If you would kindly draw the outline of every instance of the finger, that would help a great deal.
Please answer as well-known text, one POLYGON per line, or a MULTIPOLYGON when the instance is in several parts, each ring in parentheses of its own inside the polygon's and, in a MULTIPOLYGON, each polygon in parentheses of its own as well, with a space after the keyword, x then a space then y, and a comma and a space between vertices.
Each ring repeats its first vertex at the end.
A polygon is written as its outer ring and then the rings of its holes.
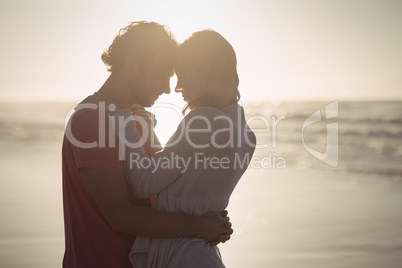
POLYGON ((145 110, 132 110, 134 109, 131 110, 133 114, 140 115, 149 115, 149 112, 145 110))
POLYGON ((219 241, 222 243, 224 243, 230 239, 232 237, 229 235, 222 235, 219 237, 219 241))
POLYGON ((148 121, 152 120, 151 116, 145 111, 134 111, 133 113, 134 119, 135 119, 139 120, 137 119, 141 118, 148 121))
POLYGON ((137 108, 132 108, 130 109, 132 113, 134 113, 145 112, 146 110, 145 109, 137 108))
POLYGON ((232 223, 229 221, 230 222, 226 222, 224 225, 224 228, 229 229, 232 227, 232 223))
POLYGON ((221 213, 222 217, 227 217, 228 213, 228 211, 227 210, 223 210, 221 213))
POLYGON ((229 235, 233 234, 233 229, 232 228, 228 228, 224 230, 223 234, 225 235, 229 235))
POLYGON ((144 107, 138 104, 134 104, 130 107, 133 109, 146 109, 144 107))

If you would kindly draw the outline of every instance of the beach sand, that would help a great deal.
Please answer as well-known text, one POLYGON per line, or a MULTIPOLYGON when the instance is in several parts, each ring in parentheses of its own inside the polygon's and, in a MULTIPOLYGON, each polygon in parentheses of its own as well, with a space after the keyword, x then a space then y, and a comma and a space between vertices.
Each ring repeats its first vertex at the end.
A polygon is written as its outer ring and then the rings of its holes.
POLYGON ((0 185, 0 267, 35 267, 40 268, 61 267, 61 263, 64 249, 64 237, 61 180, 61 154, 60 145, 53 143, 42 143, 35 143, 1 144, 0 163, 1 174, 0 185))
MULTIPOLYGON (((247 267, 289 267, 310 268, 319 267, 383 268, 402 267, 402 182, 391 177, 361 173, 345 173, 307 169, 289 169, 283 170, 249 169, 235 190, 228 208, 235 232, 230 241, 219 246, 226 266, 234 268, 247 267)), ((61 160, 60 143, 53 142, 27 143, 2 143, 0 154, 0 267, 34 267, 47 268, 60 267, 64 249, 64 239, 61 186, 61 160)))
POLYGON ((231 214, 235 232, 232 240, 220 248, 227 267, 309 267, 343 267, 360 268, 381 267, 402 267, 402 187, 401 182, 382 176, 358 173, 342 173, 312 170, 287 170, 281 171, 249 170, 236 189, 228 209, 231 214))

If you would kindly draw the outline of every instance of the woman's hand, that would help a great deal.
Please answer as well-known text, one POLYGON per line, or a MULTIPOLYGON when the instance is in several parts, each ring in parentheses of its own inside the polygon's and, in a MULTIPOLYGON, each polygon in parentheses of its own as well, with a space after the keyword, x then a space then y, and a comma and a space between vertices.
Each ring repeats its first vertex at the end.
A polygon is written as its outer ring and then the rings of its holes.
POLYGON ((156 118, 155 118, 154 114, 150 113, 151 112, 146 111, 144 107, 138 104, 133 104, 130 109, 133 115, 142 117, 147 123, 147 124, 153 128, 156 126, 157 122, 156 118))
MULTIPOLYGON (((158 138, 153 130, 157 123, 155 116, 151 113, 145 110, 146 109, 142 106, 137 104, 134 104, 130 109, 133 116, 138 116, 145 120, 145 124, 147 128, 147 129, 146 133, 143 129, 142 134, 142 138, 144 142, 148 142, 148 144, 150 152, 150 156, 156 155, 155 154, 155 153, 162 150, 162 147, 158 138)), ((141 128, 145 127, 141 124, 141 128)))

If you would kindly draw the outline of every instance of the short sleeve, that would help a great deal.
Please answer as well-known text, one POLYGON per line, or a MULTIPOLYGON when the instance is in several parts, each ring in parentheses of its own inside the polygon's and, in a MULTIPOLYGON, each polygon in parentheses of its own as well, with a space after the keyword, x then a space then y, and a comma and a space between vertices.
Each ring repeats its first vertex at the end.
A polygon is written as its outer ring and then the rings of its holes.
POLYGON ((70 143, 71 143, 77 168, 97 168, 116 169, 123 170, 123 161, 119 159, 119 153, 118 138, 114 135, 113 131, 109 129, 108 117, 99 116, 98 111, 87 109, 83 111, 76 112, 77 114, 73 115, 72 119, 67 127, 71 130, 66 132, 70 143))

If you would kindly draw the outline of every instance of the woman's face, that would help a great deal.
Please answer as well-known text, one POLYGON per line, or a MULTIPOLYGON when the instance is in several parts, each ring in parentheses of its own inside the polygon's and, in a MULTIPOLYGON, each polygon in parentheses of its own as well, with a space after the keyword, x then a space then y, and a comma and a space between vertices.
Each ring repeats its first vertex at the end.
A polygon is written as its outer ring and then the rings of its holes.
POLYGON ((201 69, 197 68, 186 59, 183 59, 183 57, 179 57, 176 62, 175 71, 178 79, 176 87, 174 92, 181 92, 184 100, 188 103, 193 101, 199 98, 202 94, 202 87, 203 79, 206 73, 201 69))

